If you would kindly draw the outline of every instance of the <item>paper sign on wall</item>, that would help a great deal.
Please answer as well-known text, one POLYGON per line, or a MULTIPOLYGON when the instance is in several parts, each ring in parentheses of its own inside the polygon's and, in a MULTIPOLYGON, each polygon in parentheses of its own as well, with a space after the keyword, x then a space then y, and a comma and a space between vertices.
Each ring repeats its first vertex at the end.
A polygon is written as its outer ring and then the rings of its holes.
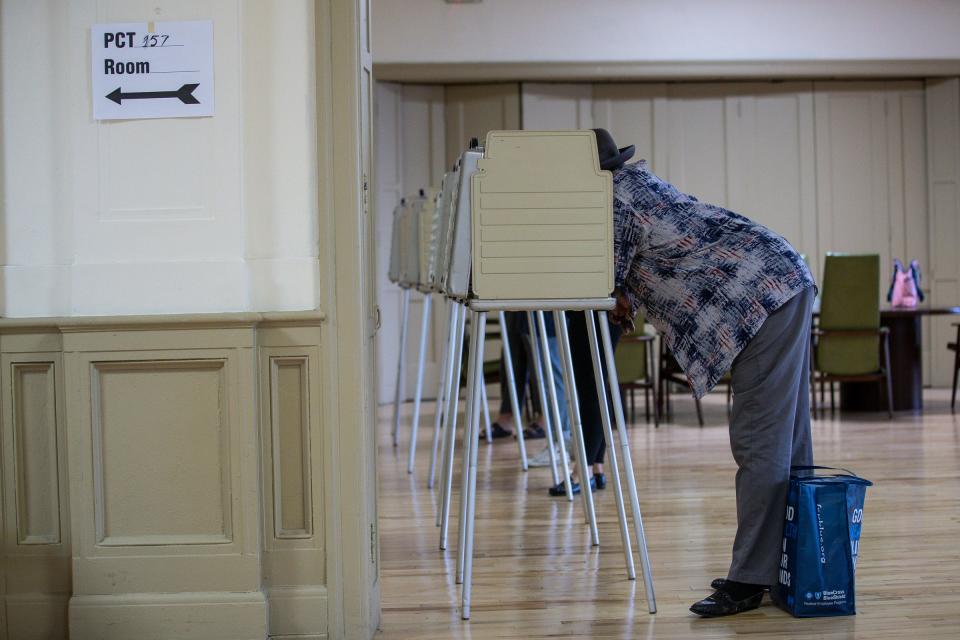
POLYGON ((213 116, 214 110, 213 61, 213 21, 183 21, 175 22, 94 24, 91 29, 93 108, 94 118, 98 120, 117 119, 213 116))

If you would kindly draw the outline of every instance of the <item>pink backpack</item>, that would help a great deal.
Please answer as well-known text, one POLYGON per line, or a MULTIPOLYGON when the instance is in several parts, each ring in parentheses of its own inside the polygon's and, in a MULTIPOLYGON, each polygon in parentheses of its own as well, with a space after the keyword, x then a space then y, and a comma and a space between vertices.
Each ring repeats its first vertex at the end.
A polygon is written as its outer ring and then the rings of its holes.
POLYGON ((887 299, 894 308, 913 308, 925 299, 920 286, 920 274, 919 263, 915 260, 911 261, 909 269, 905 269, 899 259, 894 259, 894 271, 887 299))

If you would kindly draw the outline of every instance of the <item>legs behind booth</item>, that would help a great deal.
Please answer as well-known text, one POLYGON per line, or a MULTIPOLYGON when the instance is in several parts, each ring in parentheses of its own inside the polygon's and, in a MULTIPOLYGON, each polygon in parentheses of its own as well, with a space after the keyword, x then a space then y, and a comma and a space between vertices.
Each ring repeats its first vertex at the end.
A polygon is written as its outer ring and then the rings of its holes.
MULTIPOLYGON (((579 403, 584 440, 588 464, 603 464, 605 449, 602 422, 593 369, 592 359, 585 317, 582 312, 567 312, 567 319, 577 396, 579 403)), ((615 349, 621 333, 620 326, 609 323, 611 346, 615 349)), ((606 365, 601 361, 604 378, 608 376, 606 365)), ((599 332, 599 315, 594 315, 596 327, 599 332)), ((608 407, 612 401, 607 389, 608 407)), ((584 470, 585 478, 589 470, 584 470)))

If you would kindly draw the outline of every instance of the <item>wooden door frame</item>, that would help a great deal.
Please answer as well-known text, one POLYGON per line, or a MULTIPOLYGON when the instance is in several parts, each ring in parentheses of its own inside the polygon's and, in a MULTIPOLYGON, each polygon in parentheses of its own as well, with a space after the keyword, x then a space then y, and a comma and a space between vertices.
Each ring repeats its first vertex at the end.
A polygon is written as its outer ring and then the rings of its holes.
POLYGON ((374 337, 377 327, 375 297, 367 294, 374 284, 369 252, 372 248, 371 203, 363 191, 373 180, 364 172, 362 109, 370 107, 364 104, 362 78, 372 68, 368 34, 368 0, 324 0, 317 4, 318 141, 317 147, 323 167, 320 209, 321 249, 321 302, 329 317, 324 338, 324 450, 325 480, 329 638, 371 638, 379 624, 380 598, 378 574, 379 551, 376 511, 375 395, 374 337))

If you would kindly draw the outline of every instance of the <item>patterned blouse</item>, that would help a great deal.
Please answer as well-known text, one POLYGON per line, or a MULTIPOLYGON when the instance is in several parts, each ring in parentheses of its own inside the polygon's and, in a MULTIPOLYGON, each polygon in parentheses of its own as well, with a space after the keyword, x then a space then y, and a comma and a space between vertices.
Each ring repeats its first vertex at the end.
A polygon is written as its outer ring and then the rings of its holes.
POLYGON ((663 334, 667 344, 686 374, 697 399, 714 387, 769 315, 802 290, 816 285, 802 257, 787 241, 770 230, 742 216, 684 194, 649 171, 645 160, 614 171, 615 283, 628 300, 633 314, 642 309, 647 320, 663 334))

